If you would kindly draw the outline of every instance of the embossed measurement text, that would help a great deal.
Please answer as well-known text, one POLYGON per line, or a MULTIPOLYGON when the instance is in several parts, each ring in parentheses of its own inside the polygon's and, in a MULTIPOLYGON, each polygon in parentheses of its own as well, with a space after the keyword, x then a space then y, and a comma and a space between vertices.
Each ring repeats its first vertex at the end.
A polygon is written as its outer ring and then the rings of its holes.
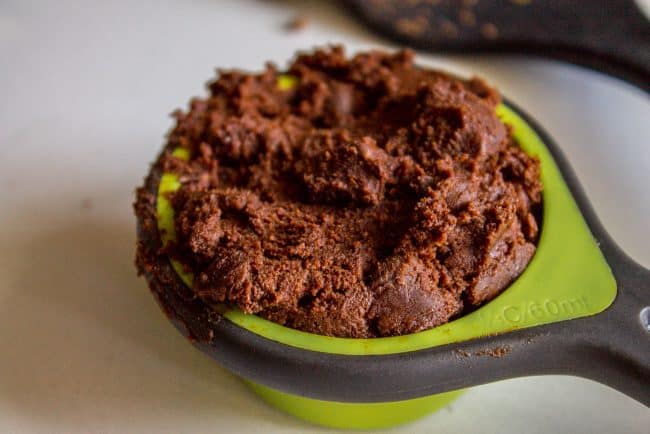
POLYGON ((584 311, 587 309, 587 301, 584 296, 579 298, 574 298, 557 300, 549 298, 539 301, 532 301, 504 307, 497 317, 497 321, 505 321, 511 323, 519 323, 537 320, 543 321, 545 318, 558 316, 569 317, 584 311))

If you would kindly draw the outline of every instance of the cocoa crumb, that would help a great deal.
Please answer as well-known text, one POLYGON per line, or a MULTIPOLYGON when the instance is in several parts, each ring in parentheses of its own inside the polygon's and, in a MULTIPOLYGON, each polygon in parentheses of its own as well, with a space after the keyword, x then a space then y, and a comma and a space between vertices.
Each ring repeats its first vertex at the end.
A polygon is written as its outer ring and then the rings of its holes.
POLYGON ((83 198, 80 203, 80 209, 83 211, 88 211, 92 209, 93 207, 93 202, 91 198, 83 198))
POLYGON ((511 350, 511 346, 503 345, 505 346, 500 346, 493 348, 488 349, 479 351, 474 353, 475 356, 488 356, 496 358, 501 358, 508 354, 511 350))
POLYGON ((287 23, 285 27, 288 31, 293 32, 298 32, 304 30, 310 23, 309 19, 303 16, 296 16, 287 23))
POLYGON ((452 21, 446 19, 440 20, 440 32, 445 38, 452 39, 458 36, 458 29, 456 25, 452 21))
POLYGON ((428 20, 423 16, 419 16, 415 18, 402 18, 398 19, 395 25, 396 30, 400 33, 410 36, 418 36, 422 34, 426 31, 429 26, 428 20))
POLYGON ((476 17, 474 13, 469 9, 464 8, 459 10, 458 15, 458 20, 461 25, 467 27, 474 27, 476 24, 476 17))
POLYGON ((498 29, 495 24, 491 23, 484 23, 480 28, 481 35, 486 39, 493 40, 497 39, 499 35, 499 33, 498 29))

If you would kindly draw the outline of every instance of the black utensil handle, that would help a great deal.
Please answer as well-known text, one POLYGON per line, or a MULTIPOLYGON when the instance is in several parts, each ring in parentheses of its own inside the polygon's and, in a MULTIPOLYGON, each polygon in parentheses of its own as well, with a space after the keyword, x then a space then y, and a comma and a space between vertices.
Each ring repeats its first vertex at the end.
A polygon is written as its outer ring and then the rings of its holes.
POLYGON ((344 0, 345 4, 368 26, 386 37, 417 48, 439 52, 471 53, 484 52, 502 53, 507 52, 552 57, 591 68, 619 78, 637 86, 646 92, 650 92, 650 22, 633 0, 529 0, 525 1, 499 0, 464 2, 458 0, 422 1, 400 1, 344 0))

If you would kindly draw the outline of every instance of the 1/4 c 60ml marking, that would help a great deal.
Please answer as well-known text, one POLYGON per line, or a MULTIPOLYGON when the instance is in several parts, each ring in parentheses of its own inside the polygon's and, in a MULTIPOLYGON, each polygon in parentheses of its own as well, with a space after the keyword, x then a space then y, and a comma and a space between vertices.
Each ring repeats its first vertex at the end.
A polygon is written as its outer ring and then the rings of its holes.
POLYGON ((574 314, 587 310, 587 301, 584 296, 579 298, 575 298, 558 300, 549 298, 542 301, 525 302, 521 304, 505 306, 496 318, 499 322, 503 321, 516 324, 531 318, 539 320, 543 320, 546 317, 554 317, 559 315, 574 314))

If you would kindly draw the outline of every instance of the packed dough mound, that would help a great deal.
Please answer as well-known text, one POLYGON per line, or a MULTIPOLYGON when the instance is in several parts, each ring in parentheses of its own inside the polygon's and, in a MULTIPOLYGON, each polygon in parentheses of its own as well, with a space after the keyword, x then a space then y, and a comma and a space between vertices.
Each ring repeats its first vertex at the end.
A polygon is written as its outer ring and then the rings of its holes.
POLYGON ((281 73, 272 65, 259 75, 225 70, 209 86, 209 97, 192 101, 188 111, 174 113, 177 121, 160 161, 165 171, 179 174, 182 186, 172 196, 176 239, 167 252, 194 274, 193 294, 208 303, 225 303, 292 328, 325 335, 362 338, 406 334, 437 326, 476 308, 501 292, 522 272, 535 252, 541 206, 541 190, 538 161, 524 153, 513 140, 510 130, 494 113, 500 95, 478 79, 464 81, 416 66, 409 50, 392 54, 376 51, 347 58, 339 46, 298 55, 287 71, 281 73), (171 152, 179 147, 189 149, 189 162, 175 158, 171 152))

